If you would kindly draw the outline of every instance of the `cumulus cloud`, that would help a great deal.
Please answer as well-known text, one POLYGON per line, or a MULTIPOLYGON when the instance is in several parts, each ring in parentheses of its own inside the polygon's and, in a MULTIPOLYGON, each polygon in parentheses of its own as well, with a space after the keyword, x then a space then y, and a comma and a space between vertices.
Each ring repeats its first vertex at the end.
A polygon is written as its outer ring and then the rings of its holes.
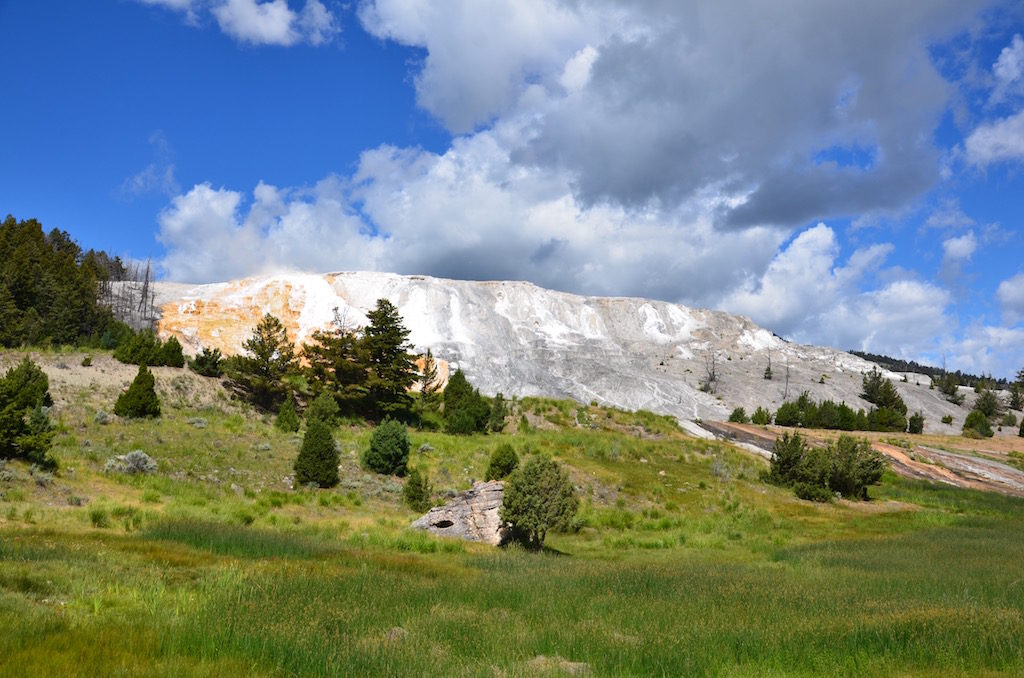
POLYGON ((947 102, 947 86, 931 62, 926 45, 951 33, 984 2, 904 3, 897 12, 885 4, 808 3, 798 11, 752 0, 742 5, 713 3, 512 2, 409 2, 377 0, 362 6, 362 24, 374 34, 426 49, 427 54, 416 80, 419 103, 458 134, 497 117, 524 110, 539 114, 512 157, 521 164, 563 168, 573 175, 575 195, 586 205, 610 199, 626 205, 679 204, 714 185, 746 200, 724 209, 717 222, 737 228, 755 224, 794 226, 829 216, 899 208, 931 186, 938 177, 938 160, 930 135, 947 102), (870 162, 822 161, 821 151, 843 158, 865 148, 870 162))
POLYGON ((973 231, 969 231, 965 235, 945 240, 943 244, 944 259, 951 260, 965 260, 970 259, 977 247, 977 241, 973 231))
POLYGON ((286 0, 137 0, 144 4, 161 6, 184 13, 188 23, 198 25, 200 16, 208 11, 223 32, 240 42, 255 45, 268 45, 289 46, 304 42, 317 46, 330 42, 340 29, 336 18, 320 0, 307 0, 301 11, 293 10, 286 0))
POLYGON ((952 325, 947 310, 950 300, 948 292, 932 284, 910 279, 897 279, 881 286, 862 289, 894 249, 885 242, 857 250, 842 264, 839 259, 839 246, 834 230, 823 223, 804 231, 777 254, 760 278, 748 281, 746 287, 730 294, 722 302, 722 308, 748 315, 758 322, 800 341, 866 350, 882 350, 906 357, 917 357, 937 346, 938 337, 952 325))
POLYGON ((1001 282, 997 290, 997 297, 1002 307, 1003 319, 1012 324, 1024 319, 1024 273, 1020 273, 1001 282))
POLYGON ((1024 109, 1016 114, 993 122, 980 125, 965 139, 966 156, 972 164, 982 167, 998 162, 1024 159, 1024 109))
POLYGON ((992 69, 995 85, 990 97, 990 103, 998 103, 1017 95, 1024 91, 1024 41, 1020 34, 1016 34, 1009 45, 1002 50, 992 69))

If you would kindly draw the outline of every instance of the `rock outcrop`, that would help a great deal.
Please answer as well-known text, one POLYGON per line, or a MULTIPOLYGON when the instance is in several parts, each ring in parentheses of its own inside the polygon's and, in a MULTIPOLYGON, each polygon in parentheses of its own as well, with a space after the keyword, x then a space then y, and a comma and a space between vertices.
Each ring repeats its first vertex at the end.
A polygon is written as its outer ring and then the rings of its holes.
MULTIPOLYGON (((354 329, 364 325, 378 298, 387 298, 398 307, 417 353, 431 349, 438 363, 440 382, 446 382, 449 363, 464 370, 471 382, 486 394, 567 397, 586 403, 593 401, 630 410, 645 409, 687 420, 725 420, 734 407, 743 406, 749 415, 759 405, 774 411, 786 399, 794 399, 806 390, 816 400, 844 401, 855 409, 871 407, 859 397, 862 375, 874 365, 843 351, 788 342, 742 316, 647 299, 588 297, 547 290, 525 282, 474 282, 370 272, 324 274, 284 274, 197 286, 161 282, 154 285, 160 336, 176 336, 189 354, 203 347, 218 348, 227 355, 238 353, 265 312, 282 319, 292 341, 305 342, 315 330, 328 327, 336 319, 354 329), (718 382, 706 393, 700 387, 712 369, 718 382), (763 378, 770 362, 775 379, 763 378)), ((928 377, 888 373, 911 411, 923 411, 926 431, 958 430, 972 403, 959 407, 945 401, 938 390, 928 390, 928 377), (939 422, 946 414, 953 418, 952 430, 939 422)))
POLYGON ((499 517, 499 510, 502 504, 504 484, 500 481, 488 481, 475 483, 472 488, 457 495, 443 506, 435 507, 422 517, 414 522, 411 527, 424 530, 439 536, 452 537, 499 546, 511 538, 511 534, 499 517))

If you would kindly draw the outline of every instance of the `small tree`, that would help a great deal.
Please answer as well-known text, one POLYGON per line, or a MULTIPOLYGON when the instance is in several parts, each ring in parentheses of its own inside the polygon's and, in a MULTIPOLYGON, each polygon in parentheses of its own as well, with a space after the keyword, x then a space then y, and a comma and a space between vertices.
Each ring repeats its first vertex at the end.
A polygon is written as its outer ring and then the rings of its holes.
POLYGON ((1020 426, 1018 436, 1024 438, 1024 418, 1022 418, 1021 424, 1020 426))
POLYGON ((305 434, 300 451, 294 465, 295 481, 301 485, 313 483, 322 488, 334 487, 339 481, 338 470, 339 456, 329 429, 322 421, 314 420, 309 423, 305 434))
POLYGON ((1008 408, 1019 411, 1024 410, 1024 392, 1022 392, 1021 384, 1013 383, 1010 387, 1010 394, 1008 404, 1008 408))
POLYGON ((314 420, 319 420, 326 424, 329 428, 334 428, 338 424, 339 407, 334 397, 326 391, 322 391, 309 405, 306 411, 305 416, 308 423, 314 420))
POLYGON ((377 299, 375 308, 367 313, 369 324, 364 328, 361 342, 369 362, 369 377, 367 383, 367 391, 372 417, 377 420, 388 415, 404 417, 411 411, 412 400, 407 391, 417 379, 417 374, 408 342, 409 330, 405 328, 397 308, 386 298, 377 299))
POLYGON ((172 336, 160 347, 160 351, 159 364, 172 367, 180 368, 184 367, 185 363, 182 347, 177 339, 172 336))
POLYGON ((501 443, 492 453, 490 458, 485 480, 500 480, 506 478, 518 467, 519 461, 518 456, 511 445, 507 443, 501 443))
POLYGON ((744 407, 738 407, 733 410, 728 419, 729 422, 736 423, 747 423, 751 420, 747 416, 744 407))
POLYGON ((972 410, 967 416, 963 425, 962 429, 964 436, 989 437, 993 437, 994 433, 991 427, 988 417, 982 412, 978 410, 972 410))
POLYGON ((908 421, 908 432, 912 434, 919 434, 923 433, 924 423, 924 416, 920 411, 913 414, 908 421))
POLYGON ((574 489, 565 471, 554 460, 534 456, 513 473, 505 485, 503 503, 499 513, 501 519, 520 531, 531 548, 542 549, 548 531, 554 529, 567 529, 577 510, 579 502, 574 489))
POLYGON ((460 369, 453 373, 443 393, 444 411, 444 416, 447 432, 454 434, 467 434, 485 430, 491 414, 491 409, 486 399, 481 396, 478 390, 474 389, 460 369))
POLYGON ((286 330, 280 320, 267 313, 254 330, 253 336, 243 344, 248 355, 236 356, 229 364, 229 385, 240 395, 265 411, 275 411, 284 400, 289 390, 283 380, 296 369, 295 347, 287 338, 286 330))
POLYGON ((983 389, 979 394, 974 404, 973 409, 980 412, 990 419, 994 418, 1001 413, 1003 408, 999 398, 994 391, 987 389, 983 389))
POLYGON ((144 364, 139 366, 137 374, 129 388, 119 396, 114 407, 114 413, 119 416, 131 418, 158 417, 161 413, 159 400, 155 391, 155 380, 150 370, 144 364))
POLYGON ((396 420, 386 419, 374 429, 368 450, 364 453, 363 462, 367 468, 381 474, 404 476, 407 469, 410 445, 405 425, 396 420))
POLYGON ((764 426, 772 423, 772 415, 767 409, 761 406, 758 406, 751 418, 753 424, 764 426))
POLYGON ((431 489, 427 475, 425 473, 421 474, 417 468, 412 468, 409 472, 408 477, 403 488, 403 497, 407 505, 413 510, 419 512, 425 512, 429 510, 431 506, 431 489))
POLYGON ((298 432, 300 425, 299 417, 297 413, 293 395, 289 393, 284 403, 281 407, 275 420, 275 425, 279 430, 290 433, 298 432))
POLYGON ((196 356, 188 361, 188 365, 191 370, 202 376, 217 378, 221 376, 223 372, 221 364, 223 357, 219 349, 215 348, 211 350, 209 347, 204 347, 201 352, 196 354, 196 356))
POLYGON ((800 465, 807 447, 805 442, 799 433, 790 434, 786 433, 775 441, 771 455, 769 471, 765 479, 774 484, 787 486, 792 484, 797 475, 796 471, 800 465))
POLYGON ((495 395, 489 416, 488 427, 491 432, 500 433, 504 428, 507 411, 503 395, 500 391, 495 395))

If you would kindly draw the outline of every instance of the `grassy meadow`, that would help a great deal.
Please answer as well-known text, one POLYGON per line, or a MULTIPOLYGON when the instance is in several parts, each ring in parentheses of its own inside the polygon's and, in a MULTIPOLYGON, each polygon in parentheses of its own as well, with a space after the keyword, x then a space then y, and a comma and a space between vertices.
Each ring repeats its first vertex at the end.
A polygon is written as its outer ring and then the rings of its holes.
POLYGON ((902 480, 889 473, 867 503, 811 504, 757 480, 765 462, 724 443, 693 439, 664 417, 542 399, 516 401, 514 420, 525 414, 530 430, 468 438, 412 430, 411 465, 428 470, 437 500, 483 477, 491 449, 507 441, 520 453, 548 453, 567 466, 582 499, 575 532, 549 535, 544 554, 443 540, 406 529, 417 516, 401 503, 401 480, 368 474, 358 464, 371 430, 345 425, 334 433, 341 452, 341 485, 331 490, 291 489, 288 480, 302 435, 282 434, 266 418, 230 400, 215 381, 170 368, 154 368, 164 413, 157 421, 102 420, 133 370, 97 353, 91 368, 79 368, 81 354, 37 355, 49 374, 60 430, 55 450, 61 469, 51 476, 10 461, 0 471, 0 675, 506 675, 991 675, 1024 673, 1024 502, 1009 497, 902 480), (160 464, 158 473, 140 478, 103 473, 107 457, 142 448, 160 464))

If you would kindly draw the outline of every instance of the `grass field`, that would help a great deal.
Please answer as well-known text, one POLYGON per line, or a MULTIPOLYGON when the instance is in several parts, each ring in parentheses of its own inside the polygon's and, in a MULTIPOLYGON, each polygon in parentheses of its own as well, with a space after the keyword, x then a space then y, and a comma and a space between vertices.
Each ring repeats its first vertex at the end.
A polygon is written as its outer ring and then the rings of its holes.
POLYGON ((279 433, 261 417, 225 399, 216 385, 179 370, 156 371, 165 413, 159 421, 97 423, 96 411, 110 406, 121 381, 121 368, 98 355, 95 364, 115 379, 88 381, 47 368, 62 428, 55 451, 62 468, 53 478, 9 462, 0 475, 0 675, 562 675, 589 671, 594 675, 991 675, 1024 673, 1024 502, 1008 497, 901 480, 889 473, 866 504, 813 505, 757 480, 764 462, 727 445, 686 437, 664 418, 533 398, 517 405, 531 420, 531 432, 462 438, 412 431, 413 464, 427 469, 438 492, 462 489, 483 475, 489 453, 500 442, 553 456, 568 466, 583 501, 576 532, 549 535, 550 550, 542 554, 441 540, 405 528, 416 516, 401 504, 401 481, 365 473, 356 461, 370 430, 345 427, 336 433, 342 453, 342 485, 330 491, 291 490, 286 481, 301 438, 279 433), (141 447, 159 462, 158 474, 142 478, 103 474, 106 457, 141 447))

